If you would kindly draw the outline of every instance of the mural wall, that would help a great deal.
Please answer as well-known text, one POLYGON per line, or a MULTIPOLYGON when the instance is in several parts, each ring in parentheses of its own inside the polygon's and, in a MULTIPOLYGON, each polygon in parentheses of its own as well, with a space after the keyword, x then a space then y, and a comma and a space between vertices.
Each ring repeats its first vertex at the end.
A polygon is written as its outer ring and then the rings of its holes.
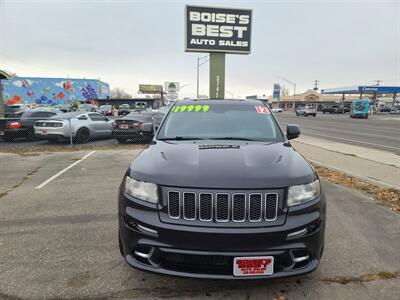
POLYGON ((1 87, 3 92, 4 104, 8 105, 13 104, 26 104, 35 105, 43 104, 51 106, 55 106, 61 104, 69 104, 76 101, 81 102, 87 102, 94 99, 106 99, 110 97, 110 89, 108 84, 98 80, 86 79, 49 78, 21 77, 13 77, 8 80, 1 80, 1 87))

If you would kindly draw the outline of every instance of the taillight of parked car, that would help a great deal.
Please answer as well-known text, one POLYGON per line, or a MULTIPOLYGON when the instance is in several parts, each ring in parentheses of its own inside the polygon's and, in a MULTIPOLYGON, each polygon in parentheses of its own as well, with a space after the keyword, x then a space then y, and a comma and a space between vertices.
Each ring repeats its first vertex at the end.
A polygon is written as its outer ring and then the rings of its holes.
POLYGON ((133 127, 141 127, 143 123, 138 121, 134 121, 133 123, 133 127))
POLYGON ((15 129, 23 127, 22 126, 21 122, 11 122, 8 127, 11 129, 15 129))

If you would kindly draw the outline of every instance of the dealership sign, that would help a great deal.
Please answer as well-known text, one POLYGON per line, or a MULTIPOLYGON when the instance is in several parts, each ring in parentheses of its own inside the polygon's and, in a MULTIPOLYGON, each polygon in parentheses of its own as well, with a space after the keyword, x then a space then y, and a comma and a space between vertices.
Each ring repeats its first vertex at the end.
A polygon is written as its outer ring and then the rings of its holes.
POLYGON ((179 92, 180 87, 179 82, 165 82, 164 84, 164 88, 167 93, 175 93, 179 92))
POLYGON ((147 93, 151 94, 162 93, 163 91, 163 87, 162 85, 144 84, 139 84, 139 92, 142 93, 147 93))
POLYGON ((185 27, 186 25, 185 50, 189 52, 218 52, 244 54, 250 54, 251 36, 252 10, 247 9, 225 8, 202 7, 187 5, 185 14, 186 18, 185 27))

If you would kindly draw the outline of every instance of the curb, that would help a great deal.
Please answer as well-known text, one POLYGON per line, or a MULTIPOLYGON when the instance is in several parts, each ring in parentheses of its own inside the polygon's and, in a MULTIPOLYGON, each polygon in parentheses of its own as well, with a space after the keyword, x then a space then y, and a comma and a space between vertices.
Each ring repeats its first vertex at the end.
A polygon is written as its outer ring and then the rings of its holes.
POLYGON ((394 189, 400 191, 400 187, 394 186, 390 184, 363 176, 353 173, 349 171, 326 164, 317 160, 307 158, 308 161, 314 164, 333 170, 358 179, 371 184, 372 185, 384 188, 389 188, 394 189))

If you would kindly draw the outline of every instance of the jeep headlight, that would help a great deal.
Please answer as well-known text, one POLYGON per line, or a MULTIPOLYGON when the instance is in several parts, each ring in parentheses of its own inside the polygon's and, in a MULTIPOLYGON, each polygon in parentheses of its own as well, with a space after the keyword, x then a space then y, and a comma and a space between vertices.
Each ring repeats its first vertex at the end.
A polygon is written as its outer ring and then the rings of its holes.
POLYGON ((153 203, 157 203, 158 201, 157 185, 153 183, 150 183, 136 180, 128 176, 126 176, 125 181, 125 192, 130 195, 136 198, 153 203))
POLYGON ((305 203, 315 198, 320 195, 320 183, 318 179, 308 184, 300 185, 290 186, 288 190, 288 194, 287 205, 289 206, 293 206, 305 203))

